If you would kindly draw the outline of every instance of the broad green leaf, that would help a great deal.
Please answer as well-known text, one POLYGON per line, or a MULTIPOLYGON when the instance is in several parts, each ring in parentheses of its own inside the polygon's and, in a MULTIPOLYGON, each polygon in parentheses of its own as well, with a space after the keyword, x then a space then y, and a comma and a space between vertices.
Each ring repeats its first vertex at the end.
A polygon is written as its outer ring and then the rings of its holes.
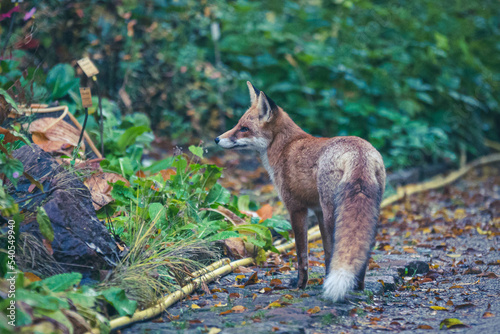
POLYGON ((129 300, 126 296, 124 290, 116 287, 113 287, 108 289, 101 292, 101 294, 117 311, 121 316, 128 316, 132 315, 135 311, 137 307, 137 302, 133 300, 129 300))
POLYGON ((238 198, 238 209, 241 211, 249 211, 250 198, 249 195, 243 195, 238 198))
POLYGON ((73 324, 71 322, 64 314, 61 310, 52 311, 48 310, 36 310, 37 313, 39 313, 44 316, 55 321, 60 324, 68 328, 68 332, 71 334, 75 333, 74 332, 73 324))
POLYGON ((210 241, 222 240, 235 237, 241 237, 241 236, 238 232, 232 231, 222 231, 208 238, 207 240, 210 241))
POLYGON ((5 99, 7 103, 11 105, 11 107, 15 109, 17 111, 19 111, 19 109, 16 103, 9 94, 5 90, 0 88, 0 95, 2 95, 5 99))
POLYGON ((210 205, 216 203, 222 204, 226 204, 229 202, 231 195, 229 191, 221 186, 221 185, 217 183, 212 188, 209 192, 205 200, 205 205, 210 205))
POLYGON ((37 282, 30 284, 30 288, 34 289, 19 289, 16 292, 16 300, 22 301, 31 306, 47 310, 51 310, 68 309, 69 305, 66 300, 49 295, 43 295, 37 292, 34 288, 42 285, 37 282))
POLYGON ((166 222, 166 213, 167 211, 165 207, 160 203, 151 203, 149 206, 148 210, 150 218, 150 219, 155 221, 160 224, 162 224, 166 222))
POLYGON ((196 146, 192 145, 190 146, 189 147, 189 151, 196 156, 200 158, 203 158, 203 147, 199 146, 196 146))
POLYGON ((52 90, 51 95, 52 100, 56 100, 61 98, 65 96, 72 90, 77 88, 80 82, 79 78, 75 78, 75 72, 72 66, 68 64, 58 64, 51 69, 47 75, 46 84, 49 85, 52 90))
POLYGON ((126 149, 126 148, 134 143, 137 137, 146 132, 150 131, 152 130, 148 127, 143 125, 141 126, 135 126, 127 129, 119 138, 117 143, 118 149, 122 151, 126 149))
POLYGON ((48 216, 44 208, 40 206, 39 208, 38 206, 37 214, 36 218, 39 225, 39 229, 44 238, 51 242, 54 240, 54 233, 52 225, 48 216))
POLYGON ((162 170, 170 168, 172 165, 172 164, 174 157, 170 157, 165 159, 157 161, 149 166, 150 167, 143 168, 144 171, 149 171, 153 174, 155 174, 161 171, 162 170))
POLYGON ((65 273, 49 277, 41 281, 33 282, 30 286, 36 287, 45 286, 50 290, 54 292, 60 292, 65 291, 71 288, 75 285, 79 284, 82 278, 82 273, 73 272, 71 273, 65 273))
POLYGON ((260 223, 260 225, 272 228, 278 232, 286 232, 291 230, 291 223, 284 219, 269 218, 264 221, 265 222, 260 223))

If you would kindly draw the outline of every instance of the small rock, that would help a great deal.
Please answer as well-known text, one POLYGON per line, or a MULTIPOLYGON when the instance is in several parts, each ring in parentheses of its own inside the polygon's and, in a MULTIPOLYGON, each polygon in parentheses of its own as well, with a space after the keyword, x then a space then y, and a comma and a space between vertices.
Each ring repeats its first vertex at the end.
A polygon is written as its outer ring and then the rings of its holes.
POLYGON ((421 274, 425 274, 429 272, 429 264, 425 262, 421 261, 412 261, 405 266, 405 268, 399 268, 398 271, 399 273, 402 277, 407 276, 413 276, 421 274))

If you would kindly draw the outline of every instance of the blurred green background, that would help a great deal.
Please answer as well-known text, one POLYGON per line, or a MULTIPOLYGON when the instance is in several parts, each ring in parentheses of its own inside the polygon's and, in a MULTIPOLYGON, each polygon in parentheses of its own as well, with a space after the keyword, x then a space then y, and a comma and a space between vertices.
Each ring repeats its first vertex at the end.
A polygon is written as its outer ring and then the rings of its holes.
MULTIPOLYGON (((30 73, 24 77, 23 87, 29 87, 29 102, 45 102, 67 98, 78 106, 76 60, 88 55, 100 69, 98 80, 104 95, 117 104, 116 108, 123 114, 143 113, 149 116, 155 132, 176 144, 198 143, 200 139, 211 140, 216 135, 235 124, 250 103, 245 82, 250 80, 287 111, 298 124, 311 134, 324 136, 355 135, 367 139, 383 153, 387 167, 392 170, 431 163, 456 163, 462 151, 470 158, 486 153, 485 138, 499 141, 500 117, 500 2, 496 0, 468 1, 401 0, 397 1, 342 0, 226 1, 163 0, 147 1, 25 1, 15 19, 13 33, 1 63, 0 86, 19 97, 20 90, 13 86, 25 68, 30 73), (33 6, 36 10, 34 17, 27 17, 33 6)), ((1 23, 0 48, 4 44, 11 18, 4 17, 1 23)), ((4 0, 0 12, 7 13, 14 5, 4 0)))

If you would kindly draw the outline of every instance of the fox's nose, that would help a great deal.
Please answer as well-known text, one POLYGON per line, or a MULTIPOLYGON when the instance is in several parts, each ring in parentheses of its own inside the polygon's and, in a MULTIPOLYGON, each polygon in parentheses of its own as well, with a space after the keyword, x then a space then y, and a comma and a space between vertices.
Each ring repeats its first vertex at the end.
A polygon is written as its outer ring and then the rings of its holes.
POLYGON ((214 140, 217 145, 220 141, 219 137, 216 137, 214 140))

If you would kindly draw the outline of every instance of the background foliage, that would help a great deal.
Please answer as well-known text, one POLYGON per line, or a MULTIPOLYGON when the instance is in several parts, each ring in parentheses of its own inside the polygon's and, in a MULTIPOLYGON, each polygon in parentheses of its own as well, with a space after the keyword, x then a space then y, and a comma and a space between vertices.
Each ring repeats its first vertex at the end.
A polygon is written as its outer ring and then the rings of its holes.
MULTIPOLYGON (((484 148, 483 137, 498 140, 500 122, 499 93, 500 4, 493 0, 477 2, 463 1, 401 0, 375 1, 371 0, 333 1, 308 0, 256 1, 243 0, 231 1, 158 0, 146 2, 133 1, 50 1, 31 1, 23 7, 27 12, 33 5, 37 11, 34 19, 23 21, 22 15, 18 16, 12 40, 16 47, 25 50, 20 68, 33 66, 42 74, 59 63, 75 64, 75 60, 87 55, 94 59, 101 72, 99 80, 106 95, 119 102, 120 109, 128 113, 139 112, 149 115, 156 131, 181 144, 194 138, 209 138, 235 123, 249 103, 244 82, 249 79, 274 99, 306 130, 316 135, 357 135, 369 140, 382 151, 388 168, 395 168, 432 162, 455 161, 460 148, 466 148, 470 155, 479 155, 484 148)), ((2 1, 2 13, 10 8, 10 1, 2 1)), ((8 20, 4 20, 0 37, 4 39, 8 20)), ((8 86, 8 81, 2 79, 2 87, 8 86)))

